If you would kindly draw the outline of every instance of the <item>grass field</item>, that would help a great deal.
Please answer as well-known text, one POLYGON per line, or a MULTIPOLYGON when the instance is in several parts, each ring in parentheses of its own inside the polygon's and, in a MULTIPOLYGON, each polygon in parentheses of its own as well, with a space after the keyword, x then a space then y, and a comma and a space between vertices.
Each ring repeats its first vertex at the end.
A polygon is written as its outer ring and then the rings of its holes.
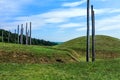
POLYGON ((30 46, 14 44, 4 43, 0 43, 0 80, 120 80, 120 40, 112 37, 99 35, 100 36, 96 36, 96 53, 97 57, 96 62, 92 63, 93 62, 85 62, 85 37, 82 37, 74 39, 54 47, 36 46, 34 45, 30 46))
POLYGON ((22 64, 10 63, 6 63, 8 64, 4 63, 0 64, 0 80, 120 80, 120 65, 117 64, 120 64, 120 59, 115 59, 117 60, 102 61, 98 61, 94 63, 88 63, 84 62, 76 63, 70 63, 64 64, 62 63, 60 64, 61 63, 57 64, 59 63, 53 64, 22 64))

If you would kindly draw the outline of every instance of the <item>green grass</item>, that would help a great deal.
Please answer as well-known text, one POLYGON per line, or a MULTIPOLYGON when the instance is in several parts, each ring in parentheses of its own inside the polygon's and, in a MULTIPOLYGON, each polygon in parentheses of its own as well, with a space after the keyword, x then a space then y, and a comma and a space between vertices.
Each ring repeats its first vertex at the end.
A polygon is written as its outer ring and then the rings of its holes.
POLYGON ((96 36, 95 41, 96 39, 96 50, 97 58, 96 62, 85 62, 85 52, 86 44, 85 42, 86 38, 84 37, 77 38, 64 43, 57 46, 52 47, 36 46, 34 45, 30 46, 14 44, 4 43, 0 43, 0 80, 120 80, 120 40, 112 37, 99 35, 100 36, 96 36), (80 62, 76 62, 75 59, 79 59, 77 58, 80 57, 80 62), (56 62, 57 60, 61 63, 56 62), (109 57, 109 59, 106 58, 109 57))
POLYGON ((28 46, 24 45, 12 44, 4 43, 0 43, 0 50, 10 53, 11 52, 15 52, 22 53, 22 52, 26 53, 30 53, 34 54, 38 56, 45 56, 43 55, 47 56, 45 55, 59 54, 59 53, 64 55, 65 54, 67 53, 64 51, 62 51, 54 49, 41 46, 28 46))
MULTIPOLYGON (((95 35, 95 47, 96 57, 99 58, 105 58, 103 59, 108 58, 113 58, 120 57, 120 39, 115 38, 108 36, 101 35, 97 35, 96 37, 95 35)), ((68 49, 72 49, 76 51, 76 52, 80 54, 80 56, 85 56, 86 50, 86 37, 81 37, 74 39, 66 42, 60 45, 55 46, 55 48, 59 48, 63 49, 67 48, 68 49)), ((89 45, 91 46, 91 44, 89 45)), ((89 48, 91 49, 91 47, 89 48)))
POLYGON ((71 61, 72 58, 71 57, 69 54, 70 54, 69 52, 55 49, 47 47, 39 46, 28 46, 24 45, 12 44, 4 43, 0 43, 0 55, 1 53, 0 58, 0 62, 15 62, 13 61, 18 62, 16 61, 23 62, 29 62, 33 61, 32 63, 36 62, 39 63, 39 61, 55 62, 57 59, 61 60, 65 62, 67 62, 71 61))
POLYGON ((59 63, 53 64, 21 64, 11 63, 5 64, 7 63, 1 64, 0 65, 0 80, 120 80, 120 65, 117 64, 120 64, 120 59, 116 59, 118 60, 101 61, 98 61, 94 63, 88 63, 84 62, 76 63, 58 64, 59 63))
MULTIPOLYGON (((0 43, 0 52, 2 53, 6 53, 6 55, 3 55, 8 57, 2 57, 2 59, 1 63, 4 59, 4 62, 14 61, 19 58, 15 57, 17 58, 14 60, 13 60, 14 58, 13 57, 17 55, 18 56, 22 56, 20 57, 24 56, 23 57, 27 55, 29 57, 33 57, 35 58, 30 58, 31 59, 27 60, 28 58, 26 59, 27 61, 25 62, 28 62, 32 60, 34 61, 32 62, 36 62, 40 61, 40 57, 41 58, 46 61, 51 61, 49 62, 53 61, 53 62, 57 60, 57 59, 61 60, 65 62, 70 61, 73 59, 79 61, 79 57, 80 59, 80 61, 85 61, 86 45, 86 37, 82 37, 78 38, 71 40, 59 45, 52 47, 35 46, 18 45, 16 44, 0 43), (9 61, 9 56, 12 59, 10 60, 9 61)), ((97 35, 95 38, 95 42, 96 50, 95 48, 96 54, 97 59, 104 59, 119 58, 120 56, 120 39, 114 38, 109 36, 97 35)), ((23 62, 25 61, 23 60, 22 60, 23 62)))

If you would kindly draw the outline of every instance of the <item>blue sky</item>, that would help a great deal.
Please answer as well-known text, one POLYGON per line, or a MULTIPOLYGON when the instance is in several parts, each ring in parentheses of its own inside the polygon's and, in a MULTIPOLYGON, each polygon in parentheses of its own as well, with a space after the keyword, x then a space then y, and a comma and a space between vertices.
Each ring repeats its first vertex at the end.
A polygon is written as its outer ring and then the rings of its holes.
MULTIPOLYGON (((32 37, 36 38, 43 39, 51 41, 56 41, 61 42, 65 41, 78 37, 82 36, 86 36, 86 0, 0 0, 0 28, 12 31, 13 33, 16 28, 17 30, 17 25, 24 24, 24 28, 26 22, 32 22, 32 37)), ((95 5, 94 6, 96 21, 96 34, 99 34, 113 36, 113 37, 120 38, 120 4, 119 6, 120 0, 91 0, 91 4, 95 5)))

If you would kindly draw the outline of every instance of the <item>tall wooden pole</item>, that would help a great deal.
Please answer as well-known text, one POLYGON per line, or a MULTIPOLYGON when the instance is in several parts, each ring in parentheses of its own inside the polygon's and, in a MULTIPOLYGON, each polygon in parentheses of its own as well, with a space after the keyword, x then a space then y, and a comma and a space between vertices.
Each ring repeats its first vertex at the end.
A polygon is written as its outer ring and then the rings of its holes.
POLYGON ((18 45, 19 43, 19 24, 18 27, 18 31, 17 29, 18 35, 18 45))
POLYGON ((23 24, 21 24, 21 44, 23 44, 23 24))
POLYGON ((28 24, 26 22, 26 45, 28 45, 28 31, 27 30, 28 24))
POLYGON ((90 52, 89 47, 90 49, 90 43, 89 30, 90 29, 89 26, 89 8, 90 2, 91 1, 87 0, 87 36, 86 49, 86 61, 89 62, 89 56, 90 52))
POLYGON ((32 23, 30 21, 30 46, 31 44, 31 31, 32 23))
POLYGON ((93 5, 91 5, 91 17, 92 21, 91 19, 92 23, 92 62, 96 61, 95 60, 95 17, 93 7, 93 5))

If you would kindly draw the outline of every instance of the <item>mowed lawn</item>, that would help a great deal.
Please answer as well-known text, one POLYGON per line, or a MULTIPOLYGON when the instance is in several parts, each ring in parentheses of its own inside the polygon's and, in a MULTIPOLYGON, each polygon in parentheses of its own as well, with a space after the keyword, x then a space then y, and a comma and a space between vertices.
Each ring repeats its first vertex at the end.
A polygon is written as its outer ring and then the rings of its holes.
POLYGON ((120 59, 115 59, 113 60, 109 60, 97 61, 93 63, 92 62, 86 63, 88 62, 71 63, 61 63, 45 64, 25 64, 9 63, 0 63, 0 80, 120 80, 120 59))

